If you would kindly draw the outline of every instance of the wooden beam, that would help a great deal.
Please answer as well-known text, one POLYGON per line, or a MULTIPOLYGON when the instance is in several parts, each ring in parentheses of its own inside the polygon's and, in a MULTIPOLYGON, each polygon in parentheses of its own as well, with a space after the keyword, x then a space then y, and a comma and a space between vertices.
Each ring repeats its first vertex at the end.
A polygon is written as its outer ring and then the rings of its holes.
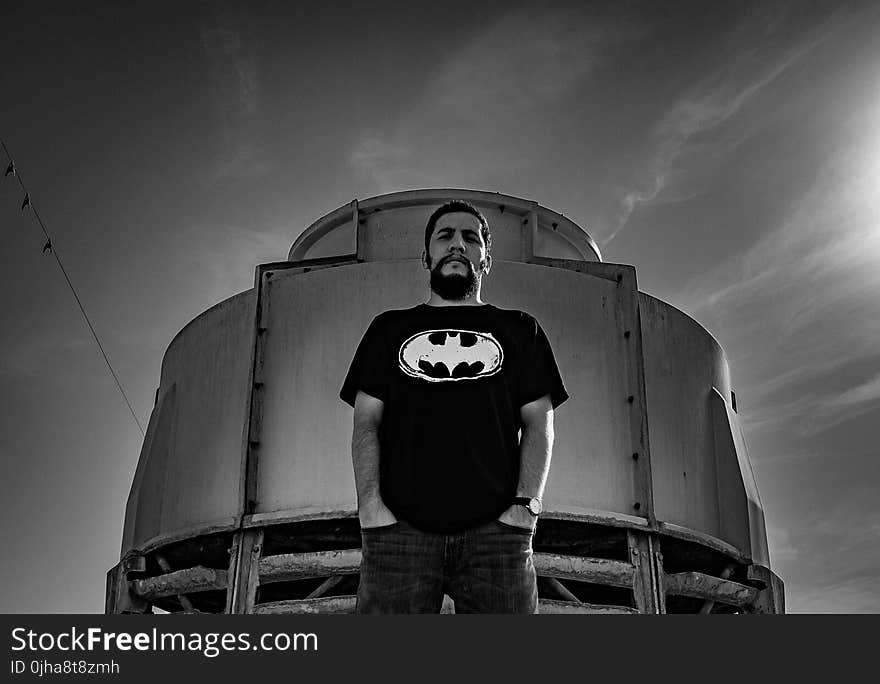
POLYGON ((785 614, 784 584, 781 579, 768 568, 758 565, 750 565, 747 571, 747 576, 750 581, 758 582, 762 586, 754 603, 750 608, 750 612, 762 614, 785 614))
POLYGON ((339 550, 276 555, 260 558, 259 575, 261 584, 343 574, 354 574, 359 572, 362 554, 360 549, 339 550))
POLYGON ((227 571, 197 566, 153 577, 131 581, 132 590, 134 594, 148 601, 189 593, 194 593, 203 591, 227 589, 227 571))
POLYGON ((605 605, 581 603, 577 604, 572 602, 541 599, 539 602, 539 614, 638 614, 638 610, 625 606, 605 605))
POLYGON ((628 563, 605 559, 587 558, 547 553, 533 553, 533 560, 537 574, 541 576, 559 579, 568 579, 626 588, 632 588, 633 584, 634 572, 633 566, 628 563))
POLYGON ((661 592, 658 585, 657 569, 655 563, 653 535, 628 529, 627 537, 630 556, 634 572, 633 590, 634 600, 640 614, 662 614, 664 606, 660 599, 661 592))
POLYGON ((754 603, 758 593, 757 589, 731 581, 696 572, 685 572, 665 576, 665 594, 685 596, 718 602, 741 607, 749 606, 754 603))
POLYGON ((355 613, 356 597, 352 595, 330 597, 296 600, 281 601, 259 604, 253 607, 253 614, 328 614, 355 613))
POLYGON ((578 598, 557 579, 550 577, 544 577, 543 579, 547 586, 554 591, 559 599, 577 604, 583 603, 578 598))
MULTIPOLYGON (((713 600, 706 600, 700 610, 700 614, 711 614, 714 608, 716 602, 713 600)), ((727 580, 733 574, 735 567, 734 565, 727 565, 720 575, 720 579, 727 580)))
POLYGON ((344 579, 345 575, 338 575, 330 577, 308 595, 305 597, 308 599, 318 598, 323 596, 328 591, 338 584, 344 579))
MULTIPOLYGON (((183 594, 176 595, 176 597, 185 613, 194 613, 201 612, 196 610, 189 599, 183 594)), ((155 554, 155 558, 163 573, 170 573, 171 571, 170 565, 164 557, 159 554, 155 554)))

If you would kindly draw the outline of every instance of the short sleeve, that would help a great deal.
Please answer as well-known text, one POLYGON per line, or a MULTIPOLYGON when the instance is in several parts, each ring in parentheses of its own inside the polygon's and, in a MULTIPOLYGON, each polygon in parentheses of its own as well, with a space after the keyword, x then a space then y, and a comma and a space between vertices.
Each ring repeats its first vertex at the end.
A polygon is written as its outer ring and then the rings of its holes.
POLYGON ((562 381, 550 343, 539 323, 533 318, 528 316, 527 340, 520 379, 519 405, 522 406, 549 394, 554 409, 561 405, 569 396, 562 381))
POLYGON ((384 327, 381 322, 381 316, 377 316, 373 320, 363 336, 356 350, 339 395, 342 400, 353 407, 358 391, 362 391, 376 398, 384 401, 388 393, 388 378, 387 364, 383 363, 383 355, 385 351, 384 327))

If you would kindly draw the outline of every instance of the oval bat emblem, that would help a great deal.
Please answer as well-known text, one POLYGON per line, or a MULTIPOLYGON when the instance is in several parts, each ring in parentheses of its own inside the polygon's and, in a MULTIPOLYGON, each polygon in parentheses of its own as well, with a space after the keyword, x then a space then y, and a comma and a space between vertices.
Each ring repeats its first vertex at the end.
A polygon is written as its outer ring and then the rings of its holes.
POLYGON ((464 330, 446 329, 425 331, 412 336, 401 345, 399 352, 399 367, 405 374, 431 382, 441 382, 478 379, 495 374, 501 369, 503 361, 503 348, 491 334, 464 330))

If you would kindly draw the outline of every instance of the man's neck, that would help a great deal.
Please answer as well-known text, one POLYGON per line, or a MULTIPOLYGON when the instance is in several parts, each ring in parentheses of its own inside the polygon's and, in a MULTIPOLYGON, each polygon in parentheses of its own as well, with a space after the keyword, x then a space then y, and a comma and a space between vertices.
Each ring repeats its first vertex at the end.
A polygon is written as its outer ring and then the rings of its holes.
POLYGON ((479 306, 484 304, 480 297, 479 288, 472 296, 458 300, 448 300, 444 299, 438 294, 435 291, 431 290, 429 299, 426 303, 430 306, 479 306))

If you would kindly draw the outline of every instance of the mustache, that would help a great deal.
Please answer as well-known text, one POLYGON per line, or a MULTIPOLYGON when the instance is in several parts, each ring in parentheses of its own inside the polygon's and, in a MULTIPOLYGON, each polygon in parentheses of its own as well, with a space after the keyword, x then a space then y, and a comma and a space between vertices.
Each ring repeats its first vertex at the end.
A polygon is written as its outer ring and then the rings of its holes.
POLYGON ((439 268, 447 263, 454 262, 459 262, 463 263, 467 265, 473 270, 473 264, 466 257, 459 255, 454 254, 450 254, 443 257, 437 262, 436 267, 439 268))

